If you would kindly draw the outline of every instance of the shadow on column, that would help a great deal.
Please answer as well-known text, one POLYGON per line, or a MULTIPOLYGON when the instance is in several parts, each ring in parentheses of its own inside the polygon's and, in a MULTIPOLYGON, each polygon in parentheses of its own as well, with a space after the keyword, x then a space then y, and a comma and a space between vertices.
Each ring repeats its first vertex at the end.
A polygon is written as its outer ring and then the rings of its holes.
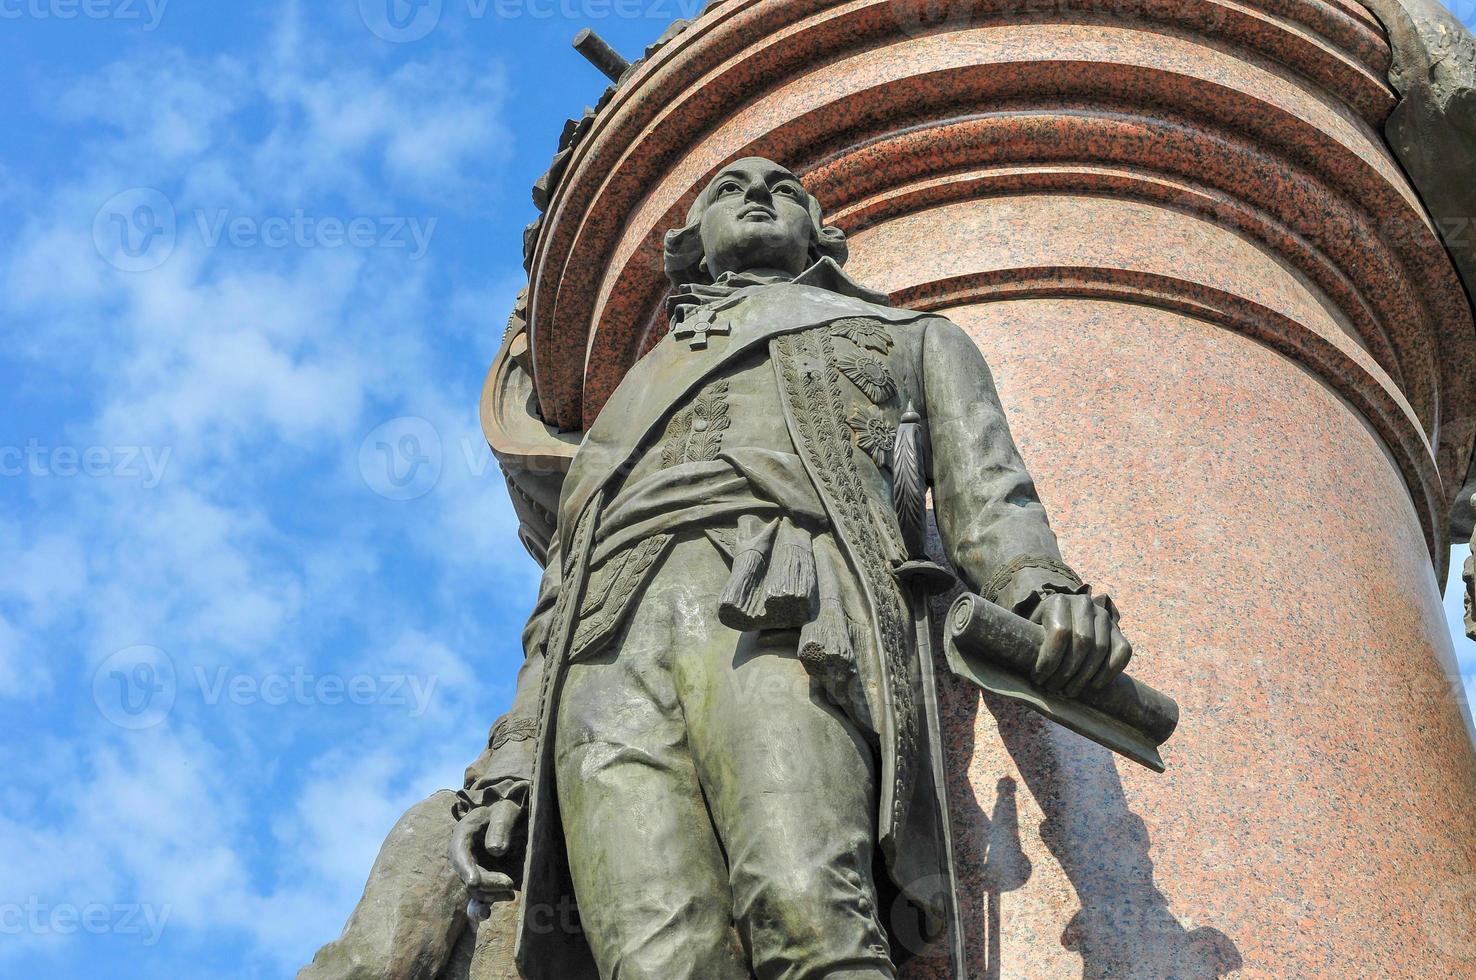
MULTIPOLYGON (((1225 976, 1243 965, 1239 950, 1230 938, 1213 927, 1186 929, 1171 912, 1167 899, 1155 883, 1146 824, 1127 806, 1115 758, 1109 751, 1061 729, 1020 705, 987 694, 982 702, 996 719, 1003 743, 1045 817, 1039 836, 1069 878, 1081 905, 1059 938, 1063 947, 1081 955, 1083 980, 1206 980, 1225 976)), ((1020 851, 1013 780, 1001 779, 995 807, 994 828, 1009 821, 1008 829, 990 833, 990 847, 983 871, 996 890, 989 892, 990 933, 984 977, 995 978, 1016 973, 1000 965, 996 916, 1001 894, 1025 883, 1005 856, 1020 851), (1003 840, 1013 839, 1014 852, 1003 840)))
MULTIPOLYGON (((1168 901, 1155 883, 1146 824, 1127 807, 1115 755, 1016 703, 981 691, 949 671, 942 653, 941 625, 956 591, 932 600, 933 643, 961 913, 966 928, 984 927, 965 936, 967 977, 949 980, 993 980, 1030 975, 1027 962, 1005 963, 1001 938, 1012 911, 1012 893, 1024 888, 1034 870, 1021 844, 1016 779, 999 777, 991 815, 986 815, 967 775, 974 757, 980 712, 985 709, 994 717, 1004 746, 1044 815, 1038 835, 1064 871, 1081 905, 1056 941, 1082 957, 1082 980, 1215 980, 1243 966, 1241 953, 1229 936, 1209 926, 1188 930, 1171 912, 1168 901)), ((899 974, 905 980, 940 980, 948 976, 946 958, 935 957, 909 964, 899 974)), ((946 564, 933 522, 929 550, 935 561, 946 564)))
POLYGON ((1003 776, 997 783, 995 804, 988 829, 988 841, 982 876, 987 906, 985 964, 984 976, 989 980, 998 980, 1001 976, 1001 957, 1002 895, 1023 887, 1030 877, 1032 866, 1020 843, 1015 779, 1003 776))

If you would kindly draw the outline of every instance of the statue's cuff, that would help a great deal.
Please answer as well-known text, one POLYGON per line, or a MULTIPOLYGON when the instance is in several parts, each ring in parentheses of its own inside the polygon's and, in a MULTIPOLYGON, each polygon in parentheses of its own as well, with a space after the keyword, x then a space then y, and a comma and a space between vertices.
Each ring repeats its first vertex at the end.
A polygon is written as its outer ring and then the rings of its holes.
POLYGON ((517 803, 521 806, 526 805, 530 784, 528 780, 518 777, 506 777, 490 784, 477 784, 456 792, 456 800, 453 804, 453 815, 458 821, 472 810, 481 807, 489 806, 499 801, 508 800, 517 803))
POLYGON ((1057 558, 1041 555, 1021 554, 998 567, 981 589, 981 596, 1027 618, 1045 595, 1053 594, 1088 594, 1090 589, 1075 572, 1057 558))
POLYGON ((486 805, 483 801, 483 791, 476 791, 460 790, 455 793, 456 798, 452 808, 453 817, 458 821, 464 818, 466 814, 479 807, 486 805))

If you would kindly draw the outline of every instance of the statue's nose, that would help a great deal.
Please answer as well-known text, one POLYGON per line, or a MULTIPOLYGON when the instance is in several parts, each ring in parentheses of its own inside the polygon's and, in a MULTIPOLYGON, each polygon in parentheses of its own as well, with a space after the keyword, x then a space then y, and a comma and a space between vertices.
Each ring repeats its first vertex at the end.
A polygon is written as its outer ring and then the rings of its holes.
POLYGON ((756 181, 750 185, 745 195, 745 201, 769 204, 772 200, 772 195, 766 183, 760 181, 756 181))

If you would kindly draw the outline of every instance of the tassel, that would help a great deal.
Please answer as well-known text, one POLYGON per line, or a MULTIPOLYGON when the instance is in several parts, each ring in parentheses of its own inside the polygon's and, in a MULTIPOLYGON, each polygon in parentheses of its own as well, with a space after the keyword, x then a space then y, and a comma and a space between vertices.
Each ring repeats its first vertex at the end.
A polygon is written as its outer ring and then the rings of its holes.
POLYGON ((814 674, 830 687, 843 684, 854 673, 856 666, 856 638, 852 624, 845 612, 842 597, 840 576, 836 564, 842 560, 830 540, 816 541, 815 567, 818 598, 818 611, 815 617, 801 628, 798 655, 814 674))
POLYGON ((816 570, 810 534, 787 519, 781 519, 770 558, 768 574, 764 582, 763 627, 771 629, 796 628, 812 618, 816 583, 816 570))
POLYGON ((815 676, 829 680, 837 680, 848 676, 855 666, 853 635, 850 624, 838 599, 821 599, 817 616, 801 628, 799 642, 799 656, 815 676))
POLYGON ((740 521, 737 551, 730 576, 720 597, 718 614, 721 624, 741 632, 759 628, 764 616, 764 592, 762 588, 778 524, 778 520, 763 522, 758 518, 744 516, 740 521))

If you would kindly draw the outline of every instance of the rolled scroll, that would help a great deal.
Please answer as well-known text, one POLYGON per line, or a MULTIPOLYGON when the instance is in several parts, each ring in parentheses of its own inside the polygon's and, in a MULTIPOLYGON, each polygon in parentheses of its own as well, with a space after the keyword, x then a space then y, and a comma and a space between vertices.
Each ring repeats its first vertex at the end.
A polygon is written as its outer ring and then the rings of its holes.
POLYGON ((1165 769, 1157 748, 1171 736, 1178 724, 1179 708, 1173 699, 1122 673, 1102 689, 1084 688, 1075 698, 1038 688, 1029 679, 1044 639, 1044 628, 976 595, 966 593, 953 603, 945 623, 945 649, 950 668, 956 674, 990 692, 1022 702, 1056 722, 1157 772, 1165 769))

